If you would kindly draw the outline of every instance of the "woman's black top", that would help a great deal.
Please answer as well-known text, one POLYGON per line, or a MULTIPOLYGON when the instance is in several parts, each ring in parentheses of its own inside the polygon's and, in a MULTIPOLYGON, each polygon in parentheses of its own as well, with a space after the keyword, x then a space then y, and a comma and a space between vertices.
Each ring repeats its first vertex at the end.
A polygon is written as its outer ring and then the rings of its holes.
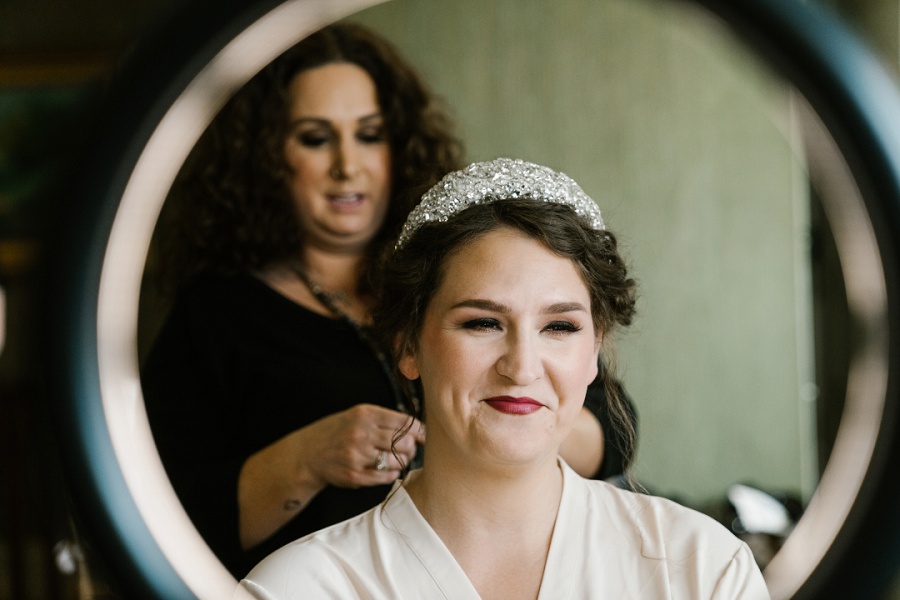
MULTIPOLYGON (((209 276, 197 280, 178 298, 161 329, 142 368, 142 383, 150 423, 161 458, 184 508, 211 549, 238 580, 270 552, 306 534, 348 518, 373 507, 384 498, 390 486, 354 489, 327 487, 314 498, 306 508, 274 535, 248 552, 240 547, 238 526, 237 481, 243 462, 252 454, 298 428, 363 402, 396 409, 396 400, 387 376, 372 350, 349 324, 306 310, 248 274, 232 278, 209 276)), ((624 467, 614 428, 610 426, 602 384, 590 387, 586 405, 598 417, 606 435, 605 459, 598 478, 621 473, 624 467)))

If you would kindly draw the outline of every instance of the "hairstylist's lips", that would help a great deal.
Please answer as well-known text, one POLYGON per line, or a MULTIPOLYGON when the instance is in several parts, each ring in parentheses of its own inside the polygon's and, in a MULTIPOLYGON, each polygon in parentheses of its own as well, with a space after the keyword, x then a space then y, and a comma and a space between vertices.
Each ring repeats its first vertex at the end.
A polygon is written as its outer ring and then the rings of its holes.
POLYGON ((489 398, 483 401, 496 410, 507 414, 518 415, 529 415, 543 408, 543 404, 529 397, 521 397, 500 396, 489 398))
POLYGON ((328 194, 327 196, 328 202, 339 208, 354 208, 363 203, 365 197, 364 193, 347 192, 343 193, 328 194))

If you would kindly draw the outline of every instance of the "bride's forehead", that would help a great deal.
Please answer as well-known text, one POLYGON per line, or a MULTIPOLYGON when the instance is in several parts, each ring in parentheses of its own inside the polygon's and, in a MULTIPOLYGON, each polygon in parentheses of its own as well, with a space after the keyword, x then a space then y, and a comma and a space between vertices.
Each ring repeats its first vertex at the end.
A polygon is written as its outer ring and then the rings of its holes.
POLYGON ((519 230, 509 226, 504 225, 473 236, 463 242, 452 252, 451 257, 461 254, 483 252, 498 253, 511 247, 520 248, 534 248, 549 251, 542 243, 519 230))
POLYGON ((548 262, 560 265, 567 263, 576 264, 572 260, 561 256, 551 250, 543 243, 515 229, 504 227, 483 234, 466 242, 449 254, 445 262, 445 267, 449 265, 465 271, 478 267, 504 270, 520 268, 526 268, 530 265, 541 266, 548 262))
POLYGON ((588 292, 576 263, 551 251, 538 241, 520 235, 511 237, 499 236, 485 237, 467 245, 448 258, 439 290, 445 293, 469 293, 473 291, 511 297, 526 292, 532 295, 553 296, 563 291, 569 297, 575 292, 588 292))

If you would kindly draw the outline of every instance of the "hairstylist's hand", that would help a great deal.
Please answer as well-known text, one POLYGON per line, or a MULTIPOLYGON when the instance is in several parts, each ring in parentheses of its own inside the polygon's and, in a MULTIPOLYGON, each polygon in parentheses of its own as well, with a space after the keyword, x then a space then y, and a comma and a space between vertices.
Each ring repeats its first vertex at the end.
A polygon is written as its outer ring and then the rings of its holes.
POLYGON ((371 404, 361 404, 342 412, 334 414, 317 421, 297 432, 302 439, 301 449, 303 466, 324 484, 352 488, 391 483, 398 477, 402 467, 409 464, 415 456, 418 443, 424 443, 424 426, 406 414, 371 404))
POLYGON ((255 453, 246 460, 241 470, 238 483, 239 525, 241 543, 244 548, 251 548, 269 537, 306 507, 315 496, 328 485, 355 488, 391 483, 399 476, 401 465, 398 458, 408 465, 415 455, 417 445, 424 442, 424 425, 404 413, 369 404, 361 404, 345 411, 328 416, 293 432, 255 453), (380 460, 383 468, 377 469, 380 460))

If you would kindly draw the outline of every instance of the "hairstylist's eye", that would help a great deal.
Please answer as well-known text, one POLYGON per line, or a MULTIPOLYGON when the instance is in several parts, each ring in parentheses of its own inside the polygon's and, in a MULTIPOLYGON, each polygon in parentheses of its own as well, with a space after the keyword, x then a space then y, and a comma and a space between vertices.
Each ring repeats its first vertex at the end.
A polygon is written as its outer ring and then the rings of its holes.
POLYGON ((298 141, 302 146, 310 148, 317 148, 325 145, 331 140, 329 135, 316 132, 305 132, 307 133, 302 133, 297 136, 298 141))
POLYGON ((501 328, 498 320, 491 318, 478 318, 466 321, 461 324, 461 328, 478 331, 499 330, 501 328))
POLYGON ((384 142, 386 139, 385 130, 383 126, 374 126, 372 127, 367 127, 360 130, 357 134, 358 141, 368 144, 375 144, 384 142))

